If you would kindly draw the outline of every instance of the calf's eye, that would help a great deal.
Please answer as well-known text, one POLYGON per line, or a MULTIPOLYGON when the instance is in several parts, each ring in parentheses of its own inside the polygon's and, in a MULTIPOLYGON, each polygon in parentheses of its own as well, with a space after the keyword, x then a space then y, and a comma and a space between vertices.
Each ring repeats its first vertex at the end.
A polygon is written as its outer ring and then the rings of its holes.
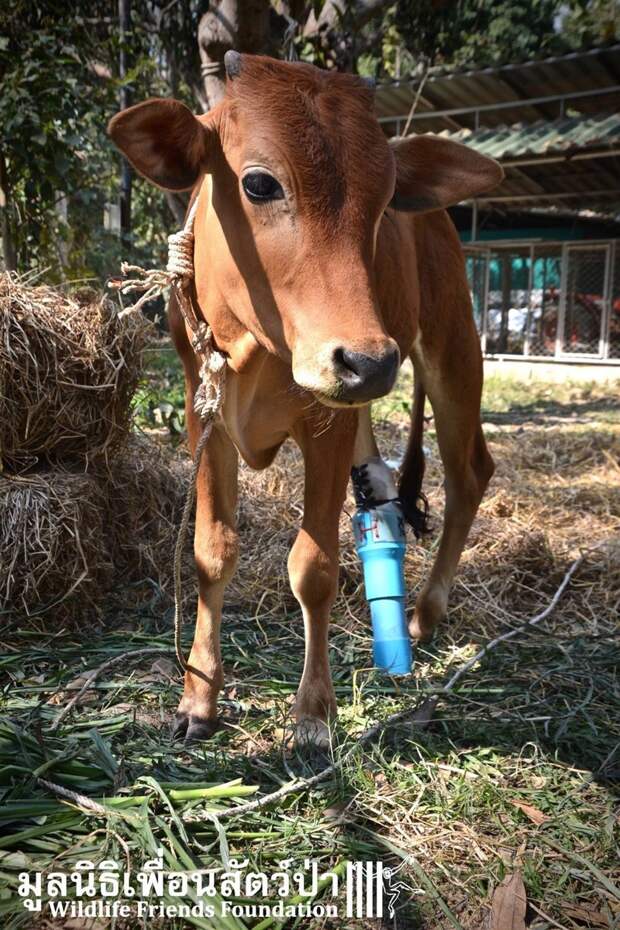
POLYGON ((250 201, 255 204, 260 204, 275 200, 279 200, 284 198, 284 193, 282 188, 278 181, 271 175, 262 171, 251 171, 244 175, 242 179, 242 186, 245 194, 250 201))

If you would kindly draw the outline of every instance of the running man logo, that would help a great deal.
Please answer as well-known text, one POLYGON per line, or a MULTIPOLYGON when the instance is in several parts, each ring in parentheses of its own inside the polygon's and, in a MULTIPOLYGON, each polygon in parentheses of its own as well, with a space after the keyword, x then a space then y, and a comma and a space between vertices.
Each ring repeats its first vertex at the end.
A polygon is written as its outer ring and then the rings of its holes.
POLYGON ((395 905, 402 891, 416 893, 414 889, 398 877, 398 873, 410 861, 404 858, 397 868, 385 867, 382 862, 372 861, 347 862, 346 885, 346 917, 374 917, 381 918, 385 916, 395 917, 395 905), (383 911, 386 906, 387 914, 383 911))

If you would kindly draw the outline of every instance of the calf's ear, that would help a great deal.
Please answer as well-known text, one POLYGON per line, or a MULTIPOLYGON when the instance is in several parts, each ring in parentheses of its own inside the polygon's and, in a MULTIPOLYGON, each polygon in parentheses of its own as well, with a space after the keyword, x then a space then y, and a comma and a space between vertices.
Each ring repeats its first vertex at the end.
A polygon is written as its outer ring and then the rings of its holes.
POLYGON ((114 116, 108 124, 108 132, 114 143, 138 172, 157 185, 168 190, 180 191, 192 188, 205 169, 214 131, 204 126, 183 103, 172 99, 153 98, 124 110, 114 116))
POLYGON ((397 210, 416 212, 425 212, 445 208, 490 190, 497 186, 505 175, 499 163, 467 146, 439 136, 424 134, 391 141, 391 145, 396 162, 396 184, 393 198, 389 206, 397 210))

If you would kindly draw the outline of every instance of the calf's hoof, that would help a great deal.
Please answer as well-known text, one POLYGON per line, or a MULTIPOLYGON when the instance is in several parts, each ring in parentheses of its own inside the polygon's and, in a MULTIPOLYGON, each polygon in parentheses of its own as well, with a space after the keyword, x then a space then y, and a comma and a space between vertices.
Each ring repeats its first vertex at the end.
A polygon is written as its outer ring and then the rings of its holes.
POLYGON ((319 718, 311 717, 307 717, 300 720, 296 723, 294 734, 295 747, 300 749, 323 753, 328 753, 332 742, 330 729, 327 723, 319 718))
POLYGON ((409 632, 412 638, 419 643, 430 643, 434 639, 437 626, 445 618, 447 607, 447 595, 440 589, 431 589, 421 593, 417 600, 414 613, 409 624, 409 632))
POLYGON ((184 712, 177 712, 174 719, 172 729, 172 735, 173 739, 184 739, 186 742, 206 740, 214 734, 218 728, 218 720, 204 718, 184 712))
POLYGON ((430 644, 435 638, 436 631, 434 626, 426 626, 420 622, 420 618, 415 614, 410 621, 408 627, 410 636, 415 643, 422 644, 430 644))

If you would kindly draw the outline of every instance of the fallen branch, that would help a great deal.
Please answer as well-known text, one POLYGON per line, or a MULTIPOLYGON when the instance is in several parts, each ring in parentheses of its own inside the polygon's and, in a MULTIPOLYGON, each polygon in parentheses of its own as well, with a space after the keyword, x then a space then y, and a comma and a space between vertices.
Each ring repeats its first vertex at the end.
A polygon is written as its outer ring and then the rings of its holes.
POLYGON ((305 792, 337 773, 342 767, 352 751, 373 740, 382 733, 396 724, 408 719, 422 727, 429 722, 439 697, 452 691, 462 676, 498 645, 526 631, 548 617, 557 605, 573 575, 584 559, 583 554, 570 565, 548 606, 541 612, 519 626, 497 637, 484 646, 476 655, 460 666, 443 687, 437 690, 436 694, 412 708, 407 708, 391 715, 384 720, 373 725, 362 733, 350 751, 338 760, 311 777, 297 779, 283 786, 276 791, 251 802, 217 813, 218 821, 225 819, 254 812, 294 792, 300 791, 305 792))
POLYGON ((502 634, 489 642, 476 654, 459 668, 449 680, 443 690, 445 692, 451 690, 459 679, 472 667, 476 664, 490 651, 495 648, 501 643, 516 636, 539 623, 551 614, 565 590, 572 576, 584 559, 584 555, 580 555, 572 564, 564 576, 549 605, 541 612, 521 625, 502 634))
POLYGON ((118 663, 146 655, 167 654, 171 652, 170 649, 159 647, 146 647, 140 649, 125 653, 120 654, 109 659, 92 671, 85 673, 86 677, 86 681, 60 713, 51 725, 50 730, 52 733, 56 730, 85 692, 90 689, 98 677, 109 668, 118 663))

